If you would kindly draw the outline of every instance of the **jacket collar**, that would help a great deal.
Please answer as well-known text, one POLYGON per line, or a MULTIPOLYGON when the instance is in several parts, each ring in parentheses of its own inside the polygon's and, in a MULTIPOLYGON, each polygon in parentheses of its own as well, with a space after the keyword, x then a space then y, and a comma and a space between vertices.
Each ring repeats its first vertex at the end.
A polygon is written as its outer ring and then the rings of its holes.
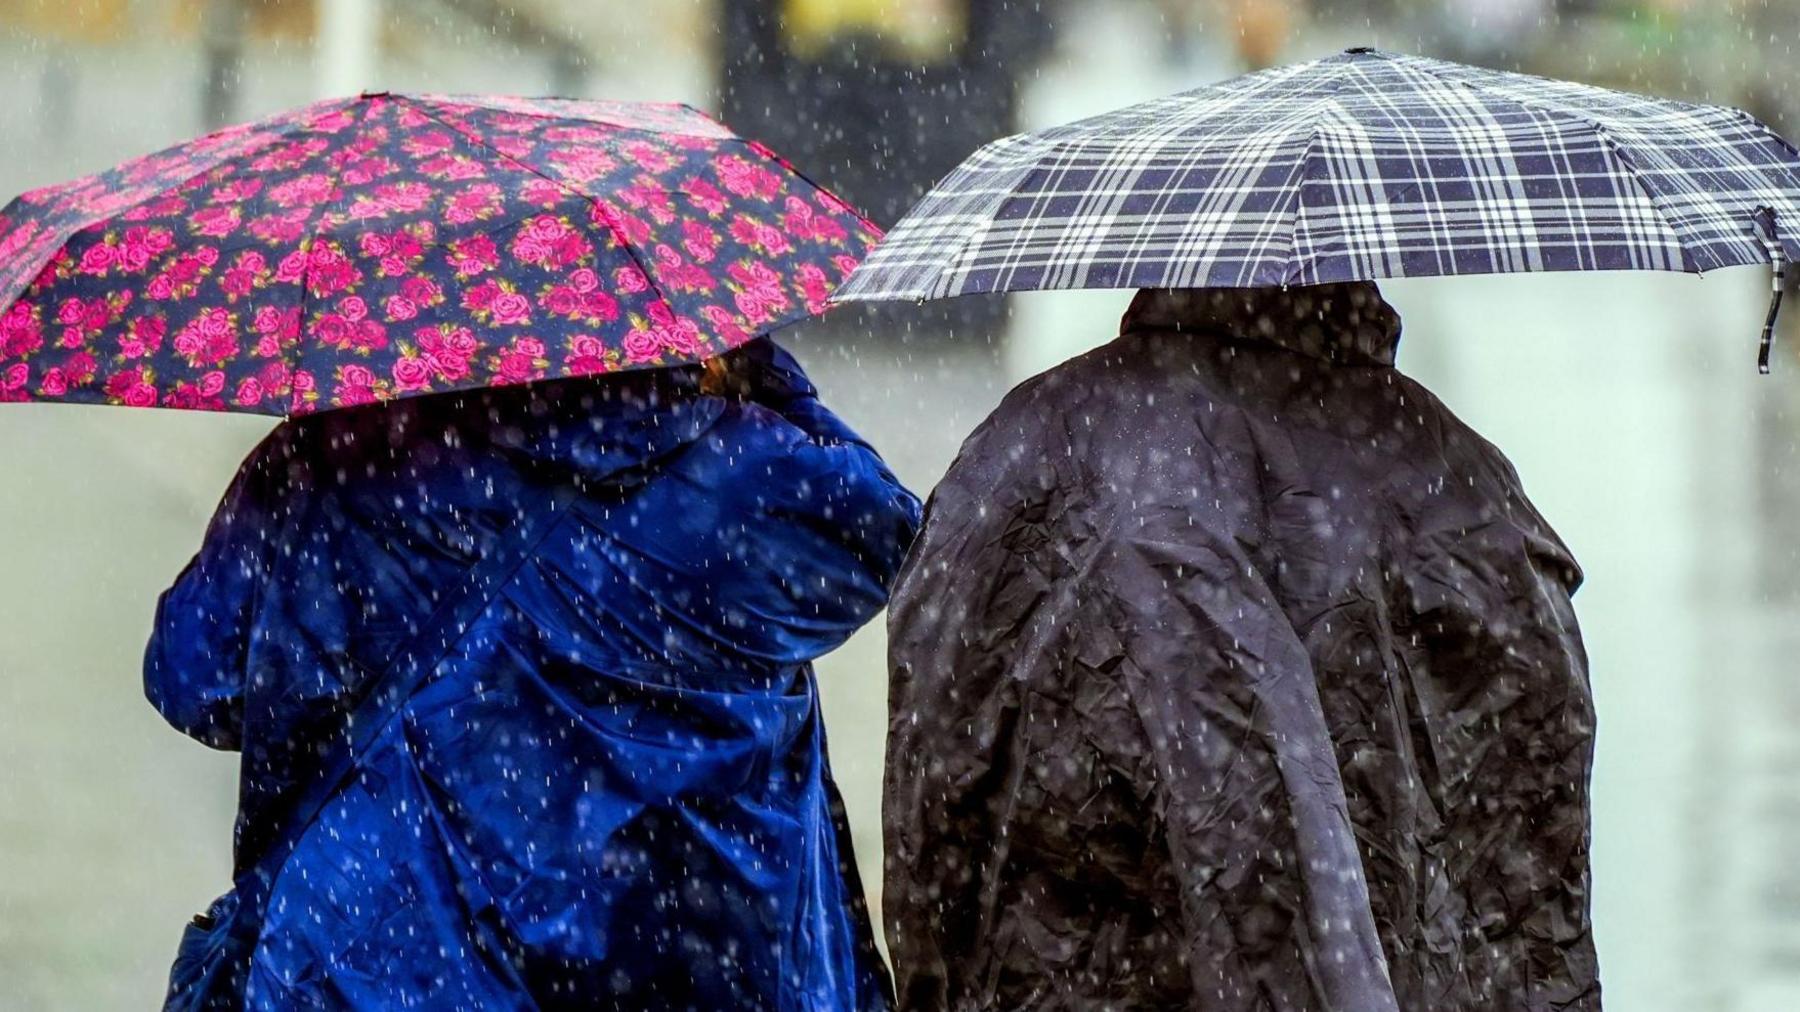
POLYGON ((1287 288, 1204 288, 1140 290, 1121 322, 1121 333, 1160 330, 1269 342, 1293 352, 1337 364, 1393 366, 1401 329, 1400 315, 1385 301, 1374 282, 1349 282, 1287 288))

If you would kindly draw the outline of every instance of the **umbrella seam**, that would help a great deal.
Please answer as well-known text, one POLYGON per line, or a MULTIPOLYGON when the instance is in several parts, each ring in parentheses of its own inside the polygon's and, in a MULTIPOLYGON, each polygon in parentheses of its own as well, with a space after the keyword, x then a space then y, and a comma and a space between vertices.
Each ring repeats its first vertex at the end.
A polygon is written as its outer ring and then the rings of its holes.
POLYGON ((1734 107, 1724 107, 1732 114, 1747 126, 1764 135, 1796 159, 1800 161, 1800 149, 1766 124, 1745 110, 1734 107))
MULTIPOLYGON (((1344 111, 1336 97, 1343 89, 1342 73, 1329 94, 1322 97, 1319 115, 1312 122, 1300 159, 1300 179, 1295 187, 1290 209, 1292 223, 1289 230, 1287 262, 1281 283, 1284 287, 1297 281, 1300 275, 1299 257, 1299 235, 1306 211, 1305 186, 1311 175, 1312 166, 1317 153, 1322 130, 1321 121, 1323 113, 1333 108, 1342 115, 1344 111)), ((1349 67, 1348 61, 1343 61, 1338 67, 1349 67)))
MULTIPOLYGON (((405 96, 397 96, 396 100, 406 100, 428 118, 529 173, 537 176, 586 201, 597 211, 600 206, 599 199, 493 146, 471 130, 467 131, 423 108, 423 104, 405 96)), ((645 277, 647 282, 663 302, 673 311, 675 304, 627 238, 616 225, 602 217, 605 227, 645 277)))
MULTIPOLYGON (((1658 197, 1643 180, 1634 161, 1612 136, 1603 124, 1595 120, 1590 124, 1596 136, 1619 164, 1625 167, 1626 173, 1650 202, 1652 208, 1668 229, 1676 241, 1685 270, 1690 273, 1700 274, 1704 272, 1690 252, 1688 240, 1674 222, 1658 197)), ((1714 256, 1715 266, 1722 266, 1714 256)), ((1576 115, 1578 121, 1587 122, 1576 115)))
MULTIPOLYGON (((967 294, 995 294, 1008 290, 990 287, 979 289, 968 288, 970 270, 956 268, 956 262, 975 242, 977 236, 987 233, 1003 205, 1018 195, 1017 187, 1041 168, 1041 160, 1022 167, 1022 174, 1007 190, 999 192, 992 202, 990 210, 984 210, 984 216, 972 221, 970 228, 957 238, 955 246, 941 261, 946 265, 928 287, 914 287, 920 299, 936 299, 967 294), (955 274, 962 274, 961 280, 952 282, 955 274), (952 285, 961 290, 951 291, 952 285)), ((1032 134, 1018 134, 991 142, 976 152, 971 158, 1004 143, 1034 139, 1032 134)), ((1057 150, 1061 139, 1047 138, 1050 144, 1033 155, 1039 159, 1057 150)), ((963 167, 959 166, 945 175, 939 186, 963 167)), ((920 200, 921 204, 932 195, 929 191, 920 200)))
MULTIPOLYGON (((307 331, 307 306, 314 259, 312 254, 328 220, 329 211, 321 211, 312 233, 301 246, 305 259, 300 282, 297 326, 301 335, 307 331)), ((288 395, 288 409, 282 413, 285 420, 299 407, 304 394, 293 380, 300 370, 300 344, 298 340, 292 349, 293 361, 288 365, 290 389, 288 395)), ((369 113, 374 106, 373 96, 365 96, 350 100, 349 108, 357 110, 360 114, 356 122, 347 126, 367 126, 369 113)), ((343 170, 340 166, 331 182, 332 192, 341 188, 343 170)))
MULTIPOLYGON (((57 230, 63 233, 51 255, 63 250, 76 233, 100 223, 114 221, 130 211, 162 195, 179 189, 217 169, 232 160, 263 152, 282 141, 292 140, 303 128, 299 119, 271 132, 265 142, 221 157, 202 168, 183 176, 168 185, 156 188, 140 199, 117 209, 110 214, 88 220, 76 218, 81 223, 57 230)), ((6 299, 4 305, 9 307, 28 291, 36 272, 26 278, 21 289, 6 299)), ((139 158, 150 158, 195 143, 190 141, 149 152, 139 158)), ((19 194, 0 208, 0 215, 5 215, 21 202, 26 194, 19 194)), ((92 175, 98 176, 120 167, 115 166, 92 175)), ((80 179, 52 185, 71 186, 80 179)), ((222 131, 214 131, 201 138, 212 136, 222 131)))
MULTIPOLYGON (((1649 201, 1654 211, 1676 241, 1686 273, 1704 273, 1688 250, 1688 242, 1663 206, 1661 201, 1640 176, 1636 165, 1612 136, 1601 120, 1531 99, 1506 94, 1505 99, 1525 108, 1535 109, 1549 116, 1575 122, 1594 131, 1596 137, 1617 162, 1626 169, 1626 174, 1649 201)), ((1465 81, 1443 74, 1431 60, 1419 60, 1420 69, 1433 78, 1463 90, 1481 94, 1481 90, 1465 81)), ((1382 53, 1384 58, 1399 62, 1392 57, 1382 53)), ((1659 103, 1666 100, 1649 98, 1659 103)))
POLYGON ((1293 283, 1298 279, 1301 271, 1299 256, 1299 235, 1302 224, 1305 220, 1306 205, 1304 192, 1319 141, 1320 124, 1315 120, 1310 129, 1301 153, 1299 180, 1295 187, 1289 210, 1290 217, 1288 253, 1281 283, 1283 287, 1293 283))
MULTIPOLYGON (((274 142, 290 139, 303 129, 303 120, 297 117, 271 130, 264 138, 265 143, 220 157, 202 169, 195 170, 167 186, 160 187, 139 200, 124 206, 114 213, 87 223, 89 225, 118 216, 171 189, 177 189, 217 168, 229 160, 264 150, 274 142)), ((227 127, 205 133, 196 139, 159 148, 87 176, 35 188, 19 194, 0 208, 0 213, 10 210, 28 195, 49 190, 64 190, 72 188, 78 183, 120 169, 125 165, 166 154, 192 145, 223 132, 227 127)), ((245 129, 255 128, 255 122, 245 125, 245 129)))
POLYGON ((852 205, 838 194, 836 190, 823 186, 780 154, 762 143, 734 134, 730 139, 743 144, 764 157, 774 161, 790 173, 808 184, 817 192, 827 194, 850 211, 850 213, 876 233, 878 241, 886 235, 887 229, 877 223, 859 207, 852 205))

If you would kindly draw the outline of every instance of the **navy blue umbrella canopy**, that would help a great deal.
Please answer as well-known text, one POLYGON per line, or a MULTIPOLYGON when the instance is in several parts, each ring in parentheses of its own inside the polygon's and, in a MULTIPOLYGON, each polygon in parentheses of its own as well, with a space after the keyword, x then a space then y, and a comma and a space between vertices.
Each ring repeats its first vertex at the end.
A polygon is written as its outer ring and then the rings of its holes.
POLYGON ((835 297, 843 301, 939 298, 969 293, 1058 288, 1251 287, 1499 272, 1627 269, 1702 272, 1733 265, 1776 262, 1800 255, 1800 157, 1793 146, 1742 110, 1669 101, 1602 88, 1359 48, 1309 63, 1272 69, 1044 131, 1001 139, 978 150, 902 219, 835 297))

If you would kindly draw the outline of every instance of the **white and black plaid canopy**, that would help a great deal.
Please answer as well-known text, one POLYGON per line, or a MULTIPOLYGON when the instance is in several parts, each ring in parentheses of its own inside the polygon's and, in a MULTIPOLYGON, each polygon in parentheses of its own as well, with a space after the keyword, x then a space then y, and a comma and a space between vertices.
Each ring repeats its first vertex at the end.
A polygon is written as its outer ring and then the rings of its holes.
POLYGON ((979 292, 1057 288, 1268 286, 1419 276, 1528 271, 1642 269, 1697 272, 1771 260, 1757 223, 1758 207, 1768 207, 1787 256, 1800 255, 1800 153, 1741 110, 1690 104, 1427 59, 1357 48, 1316 62, 1265 71, 1045 131, 998 140, 977 151, 918 204, 836 294, 839 300, 925 299, 979 292))

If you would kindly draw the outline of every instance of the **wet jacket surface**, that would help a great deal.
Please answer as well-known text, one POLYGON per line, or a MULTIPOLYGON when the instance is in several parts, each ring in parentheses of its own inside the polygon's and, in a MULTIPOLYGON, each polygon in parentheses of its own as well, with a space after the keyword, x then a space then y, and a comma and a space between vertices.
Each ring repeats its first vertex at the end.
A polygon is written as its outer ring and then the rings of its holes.
POLYGON ((877 1009, 889 1004, 825 751, 811 662, 877 612, 917 520, 917 504, 868 446, 819 404, 797 363, 764 341, 737 352, 736 392, 702 394, 696 369, 670 370, 329 413, 283 425, 249 458, 221 507, 197 557, 163 599, 146 662, 147 695, 173 725, 210 745, 242 751, 239 853, 275 838, 294 850, 275 879, 247 986, 254 1009, 877 1009), (518 516, 548 511, 559 488, 569 503, 537 526, 533 545, 368 753, 357 776, 305 825, 284 814, 360 698, 381 680, 385 663, 456 579, 515 533, 518 516))
POLYGON ((1601 1008, 1589 918, 1589 776, 1594 716, 1571 596, 1581 576, 1569 552, 1530 504, 1507 460, 1391 364, 1400 320, 1370 284, 1290 290, 1140 292, 1118 340, 1021 385, 971 437, 932 500, 890 607, 891 731, 885 800, 885 922, 902 1008, 973 1010, 1191 1009, 1212 1012, 1534 1012, 1601 1008))

